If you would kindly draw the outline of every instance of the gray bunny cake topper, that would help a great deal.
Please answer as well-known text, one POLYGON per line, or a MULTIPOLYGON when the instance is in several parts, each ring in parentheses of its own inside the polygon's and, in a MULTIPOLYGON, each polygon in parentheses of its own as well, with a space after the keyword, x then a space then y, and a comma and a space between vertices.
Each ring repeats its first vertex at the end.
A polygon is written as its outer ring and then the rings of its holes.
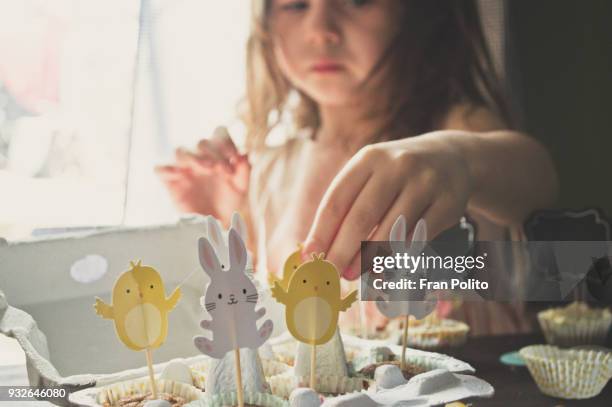
POLYGON ((227 257, 229 265, 222 264, 211 242, 206 238, 200 238, 198 243, 199 259, 204 271, 211 279, 201 300, 201 304, 211 316, 210 320, 202 320, 200 324, 202 328, 212 332, 212 340, 202 336, 194 336, 194 345, 203 353, 217 359, 222 358, 228 351, 239 348, 257 349, 270 337, 273 327, 272 321, 267 319, 258 330, 256 322, 265 315, 265 308, 255 309, 259 295, 253 282, 245 272, 247 260, 247 251, 241 235, 232 227, 229 232, 227 257))

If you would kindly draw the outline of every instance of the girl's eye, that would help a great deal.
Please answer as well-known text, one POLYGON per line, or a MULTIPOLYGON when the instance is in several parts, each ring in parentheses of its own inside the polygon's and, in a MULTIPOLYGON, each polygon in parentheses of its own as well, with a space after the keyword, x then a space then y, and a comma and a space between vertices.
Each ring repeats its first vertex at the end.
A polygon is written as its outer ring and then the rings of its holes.
POLYGON ((248 292, 246 291, 248 290, 244 289, 242 290, 243 294, 246 294, 248 292))
POLYGON ((154 289, 154 285, 150 285, 150 288, 153 289, 154 289))
POLYGON ((303 282, 304 284, 307 283, 307 280, 304 279, 303 282))
POLYGON ((280 9, 284 11, 302 11, 307 9, 309 4, 305 1, 288 1, 280 5, 280 9))
POLYGON ((128 295, 130 293, 130 289, 127 289, 126 292, 128 295))
POLYGON ((346 4, 347 3, 352 6, 357 7, 361 7, 366 5, 372 2, 372 0, 346 0, 346 4))
POLYGON ((220 294, 222 293, 218 294, 218 299, 222 299, 222 294, 220 294))
POLYGON ((326 284, 329 285, 330 285, 330 281, 327 281, 326 284))

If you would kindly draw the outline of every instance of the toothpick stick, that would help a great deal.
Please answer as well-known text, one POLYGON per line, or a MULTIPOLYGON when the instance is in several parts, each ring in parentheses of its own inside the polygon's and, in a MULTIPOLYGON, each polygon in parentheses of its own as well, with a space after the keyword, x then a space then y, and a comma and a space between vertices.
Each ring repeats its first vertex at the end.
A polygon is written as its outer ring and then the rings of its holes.
POLYGON ((244 407, 243 392, 242 379, 241 370, 240 355, 240 351, 238 347, 234 348, 235 360, 236 377, 237 393, 237 398, 239 407, 244 407))
POLYGON ((312 346, 311 353, 310 378, 310 387, 311 389, 316 391, 315 386, 316 388, 316 346, 313 342, 312 346))
POLYGON ((151 348, 147 347, 145 350, 146 357, 149 375, 150 381, 151 382, 152 394, 154 400, 158 398, 156 384, 154 374, 152 359, 152 353, 151 348))
POLYGON ((409 315, 406 315, 405 317, 403 331, 402 345, 402 349, 400 365, 400 370, 404 371, 406 367, 405 359, 405 355, 407 346, 408 335, 408 331, 409 315))
POLYGON ((361 337, 364 339, 368 339, 368 334, 366 316, 366 308, 365 308, 367 303, 364 301, 360 301, 358 305, 359 305, 360 319, 360 325, 361 337))

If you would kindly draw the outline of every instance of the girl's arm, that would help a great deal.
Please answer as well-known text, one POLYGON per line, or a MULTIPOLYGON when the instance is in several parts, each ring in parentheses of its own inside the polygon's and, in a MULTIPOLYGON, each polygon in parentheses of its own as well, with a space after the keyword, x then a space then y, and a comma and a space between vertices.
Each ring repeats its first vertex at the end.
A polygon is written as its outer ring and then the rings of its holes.
POLYGON ((468 210, 482 214, 496 223, 506 225, 521 223, 533 210, 552 205, 557 198, 559 187, 559 180, 551 157, 546 148, 533 138, 519 132, 504 130, 504 123, 486 109, 473 109, 462 107, 453 108, 442 127, 448 130, 460 130, 449 132, 446 136, 451 143, 455 143, 462 151, 467 161, 472 180, 472 190, 468 205, 468 210))
POLYGON ((360 242, 366 240, 380 241, 388 239, 390 229, 399 215, 405 216, 409 231, 421 217, 426 220, 429 239, 457 223, 466 212, 473 209, 504 225, 520 223, 533 210, 551 204, 556 198, 558 181, 550 156, 539 143, 520 133, 506 130, 494 116, 485 110, 470 112, 456 108, 444 122, 441 130, 413 137, 373 144, 363 148, 342 168, 324 195, 305 243, 304 253, 324 252, 348 280, 356 278, 360 275, 359 260, 360 242))

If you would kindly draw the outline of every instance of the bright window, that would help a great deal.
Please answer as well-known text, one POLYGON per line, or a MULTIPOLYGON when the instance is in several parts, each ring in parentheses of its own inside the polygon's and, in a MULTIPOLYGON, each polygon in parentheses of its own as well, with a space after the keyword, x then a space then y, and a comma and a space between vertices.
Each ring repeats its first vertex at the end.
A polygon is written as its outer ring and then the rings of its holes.
POLYGON ((244 51, 248 28, 249 3, 242 0, 207 1, 197 0, 0 0, 0 237, 26 238, 33 229, 162 223, 177 217, 168 196, 153 172, 153 165, 170 161, 174 148, 180 145, 190 147, 220 124, 236 125, 235 110, 244 88, 244 51))

